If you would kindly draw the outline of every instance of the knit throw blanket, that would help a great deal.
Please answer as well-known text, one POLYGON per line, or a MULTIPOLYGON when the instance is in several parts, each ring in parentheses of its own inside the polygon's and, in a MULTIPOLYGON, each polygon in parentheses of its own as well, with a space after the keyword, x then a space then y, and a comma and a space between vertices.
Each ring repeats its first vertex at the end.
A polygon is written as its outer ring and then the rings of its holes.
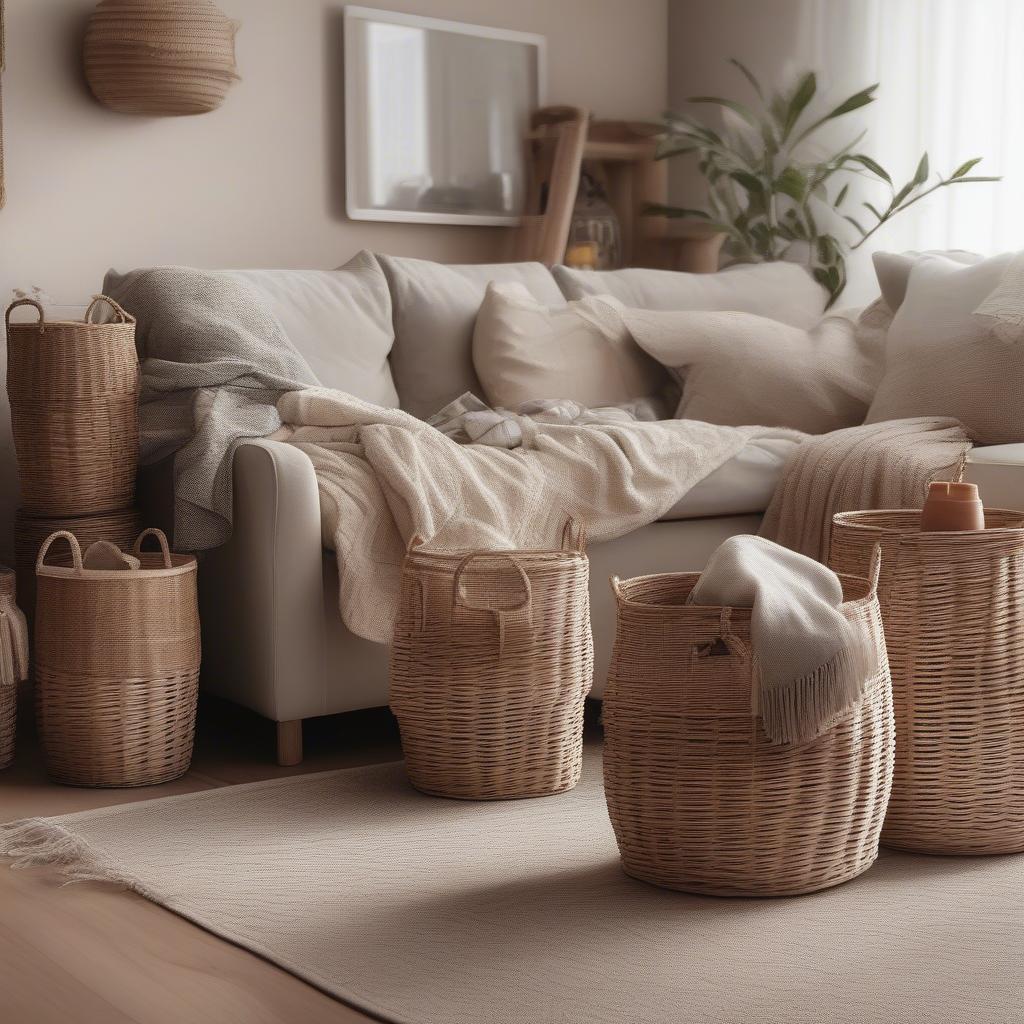
POLYGON ((802 554, 826 562, 833 514, 840 512, 873 509, 922 508, 929 481, 952 478, 961 471, 972 442, 958 421, 947 418, 915 418, 862 425, 804 439, 788 460, 761 527, 761 535, 802 554))
POLYGON ((581 418, 578 408, 558 414, 550 407, 537 416, 498 417, 516 425, 515 447, 483 443, 461 444, 435 428, 399 410, 383 409, 336 390, 310 389, 285 394, 277 405, 284 427, 274 436, 299 447, 311 458, 319 483, 324 544, 335 551, 338 566, 341 616, 353 633, 378 642, 391 641, 397 609, 401 566, 408 540, 419 533, 435 551, 558 547, 567 515, 579 521, 593 541, 615 538, 655 521, 703 478, 736 454, 752 437, 777 436, 780 431, 757 427, 722 427, 695 421, 638 422, 611 411, 605 424, 593 412, 581 418))
POLYGON ((765 734, 773 743, 800 743, 819 737, 860 699, 877 660, 865 620, 843 615, 843 587, 837 575, 819 562, 759 537, 743 535, 727 539, 713 554, 688 600, 691 604, 751 608, 751 647, 757 684, 752 711, 760 717, 765 734))

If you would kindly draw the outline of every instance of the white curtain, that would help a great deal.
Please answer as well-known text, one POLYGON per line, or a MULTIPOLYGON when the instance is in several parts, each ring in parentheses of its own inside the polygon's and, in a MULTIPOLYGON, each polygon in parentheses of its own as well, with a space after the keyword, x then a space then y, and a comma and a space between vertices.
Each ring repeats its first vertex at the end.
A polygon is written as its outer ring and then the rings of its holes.
POLYGON ((809 65, 820 69, 833 95, 879 81, 878 100, 864 111, 861 124, 869 129, 861 150, 881 161, 898 185, 911 177, 922 152, 928 152, 933 178, 938 170, 946 176, 963 161, 978 156, 985 158, 971 173, 1003 176, 1003 182, 964 184, 938 190, 875 234, 851 262, 851 283, 843 303, 868 299, 872 283, 866 250, 968 249, 987 254, 1024 248, 1024 0, 803 0, 796 49, 809 65))

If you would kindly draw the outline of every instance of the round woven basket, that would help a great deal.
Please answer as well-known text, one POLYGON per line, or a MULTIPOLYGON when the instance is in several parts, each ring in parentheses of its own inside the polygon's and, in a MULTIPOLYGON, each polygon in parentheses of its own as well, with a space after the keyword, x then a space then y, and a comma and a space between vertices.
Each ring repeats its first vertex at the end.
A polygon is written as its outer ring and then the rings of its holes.
POLYGON ((13 760, 15 746, 16 724, 17 685, 28 676, 28 638, 25 617, 15 603, 15 573, 7 568, 0 565, 0 769, 7 767, 13 760))
POLYGON ((219 108, 232 82, 238 79, 235 60, 235 35, 239 25, 225 16, 210 0, 102 0, 91 15, 85 34, 83 57, 86 78, 96 98, 110 108, 121 113, 168 116, 204 113, 219 108))
POLYGON ((124 508, 133 502, 139 443, 138 418, 138 368, 135 344, 135 321, 112 300, 97 295, 90 304, 84 321, 46 322, 41 305, 32 299, 20 299, 9 305, 6 315, 8 355, 7 383, 23 510, 44 516, 78 516, 124 508), (88 320, 100 302, 106 302, 116 311, 117 322, 98 324, 88 320), (38 321, 31 323, 11 323, 11 311, 25 304, 37 309, 38 321))
MULTIPOLYGON (((36 561, 40 548, 50 535, 59 531, 67 531, 75 536, 82 550, 98 540, 107 540, 126 550, 130 548, 142 528, 140 517, 134 506, 122 510, 81 517, 35 517, 20 509, 15 513, 14 546, 18 604, 30 619, 34 618, 36 584, 35 575, 36 561)), ((49 564, 71 566, 72 552, 62 546, 50 550, 49 564)))
POLYGON ((163 533, 149 528, 141 533, 132 550, 141 563, 140 570, 83 570, 80 546, 73 535, 63 530, 49 537, 37 559, 37 597, 35 631, 35 671, 38 726, 48 773, 54 781, 82 786, 123 787, 157 784, 181 776, 189 767, 193 744, 200 658, 195 557, 170 553, 163 533), (68 541, 74 558, 70 567, 45 564, 50 545, 59 538, 68 541), (157 536, 160 553, 141 552, 141 544, 147 535, 157 536))
POLYGON ((604 769, 607 804, 625 871, 633 877, 672 889, 720 896, 777 896, 813 892, 861 875, 874 861, 891 780, 894 738, 890 687, 880 616, 873 586, 863 578, 843 577, 845 615, 867 622, 878 655, 862 699, 824 735, 803 744, 770 744, 752 710, 752 688, 756 683, 750 650, 750 610, 685 604, 700 574, 663 574, 617 582, 618 621, 613 658, 604 697, 604 769))
POLYGON ((408 774, 415 788, 432 795, 480 800, 534 797, 564 792, 576 785, 581 774, 584 702, 593 682, 593 650, 589 616, 588 567, 581 536, 571 541, 568 532, 562 551, 479 551, 458 555, 431 553, 413 543, 403 564, 400 608, 392 650, 390 705, 399 723, 408 774))
POLYGON ((987 508, 985 532, 920 533, 920 510, 846 512, 834 516, 829 564, 839 572, 861 572, 873 546, 879 542, 884 550, 879 595, 891 666, 897 741, 893 789, 882 837, 884 845, 937 854, 994 854, 1024 851, 1024 513, 987 508))

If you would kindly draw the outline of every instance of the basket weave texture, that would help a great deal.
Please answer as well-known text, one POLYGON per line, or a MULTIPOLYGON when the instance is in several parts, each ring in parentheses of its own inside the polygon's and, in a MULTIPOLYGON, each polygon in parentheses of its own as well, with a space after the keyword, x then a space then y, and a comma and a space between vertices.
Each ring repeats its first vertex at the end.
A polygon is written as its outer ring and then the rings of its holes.
POLYGON ((862 579, 843 578, 846 615, 867 622, 878 658, 862 699, 823 736, 804 744, 770 744, 752 710, 752 689, 757 683, 750 650, 750 610, 684 604, 700 574, 661 574, 616 583, 618 618, 612 663, 604 698, 604 769, 607 806, 627 874, 669 888, 710 895, 741 896, 788 895, 816 891, 858 876, 874 862, 891 779, 894 740, 890 686, 879 609, 871 584, 862 579))
POLYGON ((408 774, 415 788, 434 795, 479 800, 532 797, 560 793, 575 786, 581 774, 584 702, 593 682, 593 649, 589 615, 588 566, 581 538, 567 539, 562 551, 479 551, 458 555, 431 553, 412 545, 403 564, 400 608, 392 650, 390 703, 399 723, 408 774))
POLYGON ((40 550, 37 563, 37 597, 35 629, 37 720, 48 773, 56 782, 92 786, 140 786, 169 781, 187 771, 192 755, 200 659, 200 642, 195 557, 170 553, 162 531, 150 529, 141 533, 132 550, 142 563, 139 570, 83 570, 80 547, 73 535, 63 530, 51 536, 40 550), (59 538, 68 541, 73 555, 72 567, 44 564, 50 545, 59 538), (160 553, 141 552, 142 541, 151 533, 160 541, 160 553))
POLYGON ((91 16, 86 30, 83 55, 86 78, 96 98, 115 111, 132 114, 159 115, 184 115, 204 113, 218 108, 237 75, 234 39, 239 24, 229 19, 209 0, 101 0, 91 16))
MULTIPOLYGON (((34 618, 36 584, 35 573, 38 552, 50 535, 61 530, 74 534, 82 550, 98 540, 108 540, 124 550, 129 550, 142 528, 140 516, 133 506, 122 510, 80 517, 36 517, 19 510, 15 513, 14 546, 18 604, 30 619, 34 618)), ((72 552, 61 545, 51 549, 48 559, 50 564, 72 566, 72 552)))
POLYGON ((135 321, 111 300, 98 296, 91 302, 84 321, 46 322, 41 305, 30 299, 19 299, 8 307, 6 317, 8 354, 7 385, 24 512, 44 516, 78 516, 124 508, 133 502, 139 445, 138 412, 138 369, 135 342, 135 321), (104 324, 89 323, 90 314, 102 300, 114 307, 118 321, 104 324), (34 305, 40 318, 34 323, 11 323, 11 311, 21 305, 34 305))
POLYGON ((28 639, 25 619, 15 603, 15 573, 7 568, 0 565, 0 769, 7 767, 12 762, 15 748, 17 692, 18 683, 27 676, 28 664, 28 639))
POLYGON ((986 530, 956 533, 920 533, 920 511, 901 510, 840 513, 834 517, 829 562, 839 572, 860 571, 875 543, 884 549, 879 595, 892 672, 897 741, 893 789, 882 837, 885 845, 923 852, 947 854, 992 854, 1024 851, 1024 513, 987 508, 986 530))

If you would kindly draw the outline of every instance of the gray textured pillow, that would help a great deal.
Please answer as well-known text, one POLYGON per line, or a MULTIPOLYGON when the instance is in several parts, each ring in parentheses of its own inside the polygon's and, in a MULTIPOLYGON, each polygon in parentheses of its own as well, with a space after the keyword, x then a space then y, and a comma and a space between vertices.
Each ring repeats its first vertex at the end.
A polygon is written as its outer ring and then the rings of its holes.
POLYGON ((553 267, 552 272, 567 300, 578 300, 589 296, 610 295, 628 307, 659 311, 714 310, 747 312, 799 327, 812 327, 822 316, 828 296, 801 265, 779 262, 753 265, 740 265, 712 274, 698 274, 639 268, 605 271, 578 270, 562 266, 553 267))
POLYGON ((923 416, 949 416, 960 420, 978 443, 996 444, 1024 441, 1024 344, 1005 341, 993 328, 993 318, 976 314, 978 309, 1000 285, 1015 256, 1007 253, 967 267, 944 256, 925 256, 912 267, 904 299, 888 331, 884 377, 869 411, 868 422, 923 416))
POLYGON ((483 390, 473 367, 472 343, 475 320, 490 282, 520 282, 534 299, 547 306, 565 305, 561 294, 546 266, 536 263, 461 265, 445 265, 423 260, 380 255, 379 260, 390 285, 394 315, 395 342, 391 355, 391 366, 402 408, 421 418, 427 418, 468 390, 481 396, 483 390))
POLYGON ((873 393, 880 355, 877 338, 864 340, 852 315, 834 314, 826 317, 809 331, 747 313, 727 311, 658 312, 627 309, 622 318, 637 344, 676 375, 684 390, 675 417, 723 425, 786 427, 817 434, 862 423, 873 393))

